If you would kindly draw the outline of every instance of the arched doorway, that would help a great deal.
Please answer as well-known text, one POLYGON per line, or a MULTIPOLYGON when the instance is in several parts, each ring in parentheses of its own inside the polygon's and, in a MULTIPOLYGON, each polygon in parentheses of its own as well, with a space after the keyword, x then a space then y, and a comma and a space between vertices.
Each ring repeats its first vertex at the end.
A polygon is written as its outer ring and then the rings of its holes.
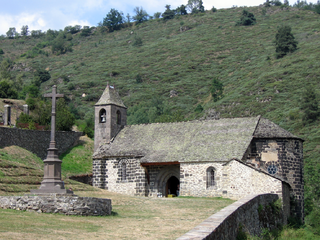
POLYGON ((178 178, 174 177, 176 176, 171 176, 168 180, 166 184, 166 196, 167 198, 168 194, 173 194, 177 196, 177 190, 179 189, 178 185, 180 184, 178 178))

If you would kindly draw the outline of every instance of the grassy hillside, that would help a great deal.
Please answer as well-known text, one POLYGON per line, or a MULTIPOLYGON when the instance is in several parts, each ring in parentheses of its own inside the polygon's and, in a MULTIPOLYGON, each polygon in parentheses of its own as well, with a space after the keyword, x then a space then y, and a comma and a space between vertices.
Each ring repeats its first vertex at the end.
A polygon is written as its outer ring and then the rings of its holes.
MULTIPOLYGON (((30 192, 30 189, 36 189, 40 187, 41 182, 43 179, 43 161, 35 155, 25 149, 15 146, 11 146, 0 149, 0 195, 12 195, 26 193, 30 192)), ((62 169, 62 178, 65 182, 66 188, 71 188, 75 191, 94 191, 95 189, 91 186, 68 179, 68 177, 78 174, 87 174, 92 172, 92 163, 93 141, 89 138, 84 136, 80 138, 79 144, 60 157, 63 162, 61 167, 62 169)))
MULTIPOLYGON (((51 91, 50 87, 54 84, 58 84, 58 91, 68 95, 70 103, 81 119, 93 119, 93 105, 101 95, 107 83, 115 84, 128 110, 128 124, 135 123, 198 118, 203 116, 206 112, 194 111, 199 104, 206 110, 213 108, 221 113, 221 117, 238 117, 262 115, 306 140, 304 144, 306 196, 308 206, 320 196, 320 174, 319 155, 320 137, 319 120, 305 126, 302 121, 301 100, 306 86, 311 86, 319 96, 319 74, 320 56, 318 51, 320 39, 320 15, 313 12, 292 8, 270 7, 260 7, 246 8, 255 15, 257 22, 254 26, 235 26, 244 8, 221 9, 216 12, 208 11, 204 13, 177 17, 169 21, 151 20, 141 24, 136 24, 111 33, 102 32, 97 27, 89 37, 82 37, 79 33, 73 34, 71 40, 73 51, 60 55, 53 55, 49 45, 41 49, 48 54, 40 54, 33 58, 26 58, 24 54, 38 44, 47 41, 45 37, 36 39, 31 37, 15 39, 5 39, 0 41, 0 45, 4 52, 0 59, 9 58, 14 61, 11 71, 14 81, 22 80, 22 84, 31 84, 34 70, 38 67, 48 70, 52 76, 50 80, 41 84, 42 93, 51 91), (298 42, 298 50, 280 59, 276 59, 274 41, 278 26, 284 24, 291 26, 293 34, 298 42), (214 76, 224 84, 224 97, 216 103, 212 100, 210 89, 214 76), (141 46, 134 46, 138 39, 143 41, 141 46), (172 90, 176 91, 176 95, 169 94, 172 90), (160 117, 164 115, 172 117, 160 117)), ((308 207, 307 213, 312 210, 308 207)))

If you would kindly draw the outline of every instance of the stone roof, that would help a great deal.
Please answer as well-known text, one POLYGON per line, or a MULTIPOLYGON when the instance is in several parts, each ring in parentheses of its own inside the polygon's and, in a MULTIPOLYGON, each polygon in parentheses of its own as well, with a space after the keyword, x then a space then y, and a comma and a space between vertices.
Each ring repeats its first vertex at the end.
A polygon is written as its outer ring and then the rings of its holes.
POLYGON ((269 120, 264 118, 260 118, 258 125, 254 133, 254 137, 257 138, 293 138, 302 139, 298 137, 285 130, 269 120))
POLYGON ((230 118, 217 120, 195 121, 172 123, 158 123, 138 125, 129 125, 124 127, 111 143, 101 144, 94 155, 94 158, 105 158, 115 156, 142 156, 141 162, 192 162, 215 161, 227 161, 233 158, 243 159, 242 158, 251 141, 254 132, 260 117, 255 117, 251 118, 230 118))
POLYGON ((97 103, 96 102, 95 106, 104 105, 112 104, 118 106, 126 108, 126 107, 122 101, 118 93, 115 89, 114 86, 109 86, 109 84, 108 84, 101 97, 97 103))
POLYGON ((113 140, 109 143, 102 143, 93 155, 94 159, 108 158, 113 157, 141 157, 141 163, 172 162, 207 162, 211 161, 222 162, 226 162, 232 159, 242 159, 251 141, 254 137, 267 138, 298 138, 269 120, 259 117, 241 118, 228 118, 216 120, 193 121, 173 123, 157 123, 125 126, 113 140))

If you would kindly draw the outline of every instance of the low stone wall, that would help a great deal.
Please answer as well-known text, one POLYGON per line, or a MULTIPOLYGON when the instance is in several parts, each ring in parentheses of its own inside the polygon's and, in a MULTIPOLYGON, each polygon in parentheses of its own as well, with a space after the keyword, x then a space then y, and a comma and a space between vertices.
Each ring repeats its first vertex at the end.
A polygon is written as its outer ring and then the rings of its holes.
POLYGON ((6 209, 12 209, 19 210, 32 211, 40 213, 58 213, 68 215, 98 216, 110 215, 112 208, 111 201, 110 199, 106 199, 87 197, 79 197, 75 195, 71 195, 47 194, 49 195, 37 196, 28 195, 22 196, 0 196, 0 207, 6 209))
MULTIPOLYGON (((49 131, 27 130, 14 128, 0 127, 0 146, 1 148, 14 145, 21 147, 35 154, 42 159, 45 159, 47 155, 47 150, 50 144, 51 132, 49 131)), ((83 134, 82 132, 62 131, 57 131, 55 137, 56 142, 56 146, 58 149, 58 155, 59 155, 65 152, 75 144, 76 142, 83 134)))
POLYGON ((248 196, 232 204, 213 215, 184 235, 178 238, 178 240, 203 239, 208 240, 212 239, 229 240, 237 239, 236 238, 240 230, 248 233, 251 235, 260 236, 263 228, 273 229, 280 225, 284 224, 282 208, 277 208, 273 203, 280 198, 275 194, 262 194, 260 195, 254 195, 248 196))

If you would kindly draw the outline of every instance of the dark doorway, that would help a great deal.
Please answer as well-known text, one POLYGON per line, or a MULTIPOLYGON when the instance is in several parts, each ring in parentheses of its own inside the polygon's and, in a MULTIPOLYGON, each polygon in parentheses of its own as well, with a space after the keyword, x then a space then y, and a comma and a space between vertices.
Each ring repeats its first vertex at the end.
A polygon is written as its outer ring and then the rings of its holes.
POLYGON ((175 194, 173 195, 177 196, 177 189, 179 192, 179 180, 175 177, 173 176, 169 178, 166 185, 166 196, 167 198, 168 194, 175 194))

